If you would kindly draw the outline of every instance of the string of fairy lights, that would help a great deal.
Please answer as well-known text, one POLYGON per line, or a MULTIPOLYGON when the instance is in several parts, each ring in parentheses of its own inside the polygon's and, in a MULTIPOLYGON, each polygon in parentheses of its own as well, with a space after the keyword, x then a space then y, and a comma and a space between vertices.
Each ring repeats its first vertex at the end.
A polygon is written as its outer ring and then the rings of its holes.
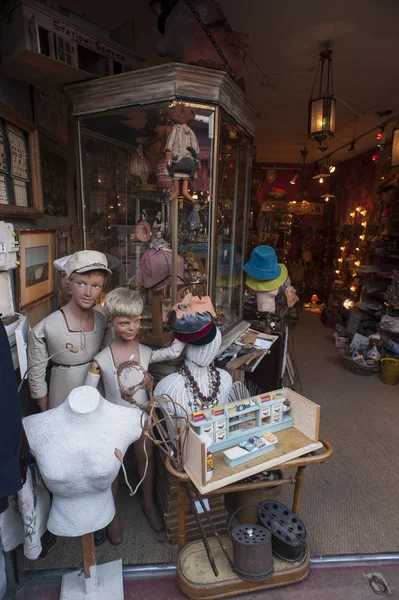
MULTIPOLYGON (((361 255, 364 249, 366 237, 367 219, 366 219, 368 212, 366 207, 362 206, 358 206, 350 215, 349 225, 358 225, 359 227, 360 235, 354 240, 347 237, 340 248, 341 254, 336 260, 335 273, 341 279, 344 270, 352 271, 352 283, 349 289, 352 296, 357 292, 357 286, 355 283, 355 279, 357 275, 357 270, 361 265, 361 255), (350 264, 353 264, 353 268, 350 268, 350 264), (348 268, 344 269, 347 263, 348 268)), ((351 297, 346 302, 351 305, 353 301, 351 297)))

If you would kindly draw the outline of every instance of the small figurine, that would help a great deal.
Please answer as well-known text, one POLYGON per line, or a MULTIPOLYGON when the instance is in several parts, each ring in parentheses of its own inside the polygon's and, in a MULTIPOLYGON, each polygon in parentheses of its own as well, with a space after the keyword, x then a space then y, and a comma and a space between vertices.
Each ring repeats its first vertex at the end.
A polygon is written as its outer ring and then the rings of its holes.
POLYGON ((135 235, 137 239, 141 242, 149 242, 151 239, 151 228, 149 223, 147 220, 147 213, 146 209, 142 209, 139 221, 137 223, 135 229, 135 235))
POLYGON ((200 205, 197 201, 193 206, 191 211, 188 217, 187 229, 189 233, 188 234, 188 238, 190 242, 194 241, 196 234, 202 230, 202 226, 199 213, 200 205))
POLYGON ((152 226, 152 234, 155 238, 158 232, 164 233, 165 224, 162 220, 162 212, 158 211, 153 221, 152 226))
POLYGON ((188 187, 188 181, 194 179, 199 166, 199 145, 195 134, 187 124, 195 120, 195 113, 193 109, 181 103, 168 108, 168 117, 175 123, 168 137, 165 150, 167 161, 167 170, 173 181, 173 191, 169 200, 174 200, 179 196, 180 190, 180 180, 183 180, 182 191, 183 196, 194 203, 194 198, 189 194, 188 187))
POLYGON ((143 144, 141 143, 138 147, 136 151, 131 160, 130 167, 130 174, 136 176, 140 179, 141 185, 146 186, 147 182, 150 172, 150 167, 146 158, 144 152, 143 144))

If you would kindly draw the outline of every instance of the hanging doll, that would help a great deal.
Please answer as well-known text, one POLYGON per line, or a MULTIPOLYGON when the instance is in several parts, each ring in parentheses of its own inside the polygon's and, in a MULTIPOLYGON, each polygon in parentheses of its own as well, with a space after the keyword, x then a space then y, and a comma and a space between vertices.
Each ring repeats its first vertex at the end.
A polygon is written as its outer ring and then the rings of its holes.
POLYGON ((173 191, 169 200, 174 200, 179 196, 180 190, 180 180, 183 180, 182 189, 182 193, 184 197, 194 203, 194 198, 189 194, 188 187, 188 183, 196 177, 196 173, 199 167, 199 145, 195 134, 188 124, 195 120, 195 113, 193 109, 184 105, 182 102, 173 106, 168 109, 168 118, 175 123, 168 137, 165 150, 167 161, 167 170, 173 181, 173 191))
POLYGON ((130 174, 136 176, 140 179, 141 185, 146 186, 147 182, 150 172, 150 167, 148 162, 144 154, 144 148, 142 142, 138 147, 136 151, 131 160, 130 167, 130 174))

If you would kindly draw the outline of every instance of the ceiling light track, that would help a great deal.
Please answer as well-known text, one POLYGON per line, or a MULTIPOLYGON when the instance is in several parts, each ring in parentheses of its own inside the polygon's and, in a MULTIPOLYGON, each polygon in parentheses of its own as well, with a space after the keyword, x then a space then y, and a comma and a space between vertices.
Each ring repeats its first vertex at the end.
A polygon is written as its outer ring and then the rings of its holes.
MULTIPOLYGON (((385 127, 390 124, 394 122, 398 122, 399 118, 399 115, 396 115, 386 120, 382 123, 376 126, 364 133, 356 137, 353 137, 352 139, 336 149, 327 154, 323 156, 322 160, 326 161, 339 152, 344 149, 353 146, 359 141, 364 138, 373 134, 378 131, 383 127, 385 127)), ((320 161, 320 159, 313 162, 316 166, 320 161)))

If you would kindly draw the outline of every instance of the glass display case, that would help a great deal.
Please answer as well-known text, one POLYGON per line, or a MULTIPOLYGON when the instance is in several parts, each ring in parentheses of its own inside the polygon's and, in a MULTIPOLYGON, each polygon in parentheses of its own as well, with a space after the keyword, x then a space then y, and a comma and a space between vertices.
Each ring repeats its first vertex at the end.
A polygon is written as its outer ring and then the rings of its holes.
POLYGON ((108 286, 129 286, 141 293, 145 306, 142 322, 144 337, 154 345, 165 343, 163 321, 168 308, 187 293, 212 296, 220 328, 225 329, 242 317, 243 280, 242 267, 246 257, 246 249, 252 144, 256 114, 241 91, 226 73, 196 67, 171 64, 105 79, 72 85, 69 89, 77 122, 79 148, 83 243, 84 248, 100 250, 106 254, 113 274, 108 286))

